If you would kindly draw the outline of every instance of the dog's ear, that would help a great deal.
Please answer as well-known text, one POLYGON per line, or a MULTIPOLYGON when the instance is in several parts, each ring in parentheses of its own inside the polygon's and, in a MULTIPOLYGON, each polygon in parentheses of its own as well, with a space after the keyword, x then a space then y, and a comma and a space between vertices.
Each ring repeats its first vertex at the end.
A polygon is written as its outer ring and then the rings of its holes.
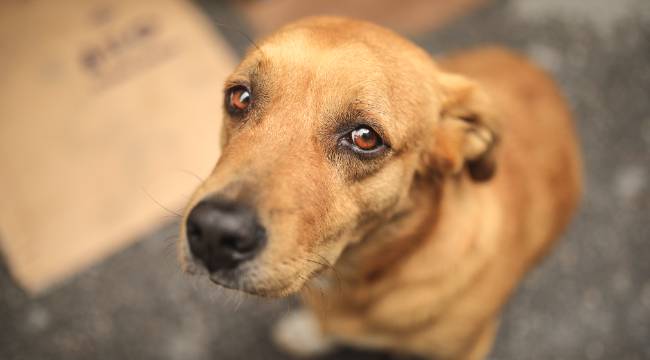
POLYGON ((473 181, 485 181, 490 179, 496 170, 495 147, 498 141, 498 119, 493 106, 488 96, 478 84, 462 76, 443 72, 439 77, 439 83, 442 89, 442 102, 440 112, 440 119, 434 130, 433 148, 429 154, 433 168, 444 175, 458 174, 466 168, 473 181))

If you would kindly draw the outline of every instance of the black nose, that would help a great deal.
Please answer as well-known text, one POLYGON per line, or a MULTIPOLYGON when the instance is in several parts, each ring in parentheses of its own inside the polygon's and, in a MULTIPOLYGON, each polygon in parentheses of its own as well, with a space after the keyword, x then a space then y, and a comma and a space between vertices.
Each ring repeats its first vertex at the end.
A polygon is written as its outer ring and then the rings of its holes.
POLYGON ((266 233, 264 228, 260 225, 254 212, 248 207, 233 201, 217 198, 202 201, 193 208, 188 217, 186 225, 187 236, 192 254, 203 263, 210 272, 223 269, 232 269, 244 261, 250 259, 256 255, 266 242, 266 233))

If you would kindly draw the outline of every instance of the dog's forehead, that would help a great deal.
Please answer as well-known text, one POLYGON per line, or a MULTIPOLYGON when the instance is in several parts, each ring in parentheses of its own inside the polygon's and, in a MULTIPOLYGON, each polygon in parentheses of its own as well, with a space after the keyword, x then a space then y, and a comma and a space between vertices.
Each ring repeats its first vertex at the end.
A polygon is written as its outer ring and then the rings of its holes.
POLYGON ((337 81, 341 85, 347 85, 369 83, 373 85, 377 82, 384 80, 383 65, 381 61, 371 49, 363 42, 350 38, 338 39, 338 41, 314 41, 314 32, 298 31, 293 31, 265 43, 261 46, 258 56, 262 71, 281 73, 283 77, 306 79, 313 81, 325 80, 332 86, 337 81))
POLYGON ((293 31, 264 43, 256 55, 257 60, 255 78, 266 87, 278 103, 295 102, 298 98, 302 104, 310 103, 312 110, 330 112, 340 111, 355 104, 371 105, 373 109, 384 113, 389 112, 390 79, 388 79, 384 70, 384 65, 373 51, 365 44, 352 38, 338 41, 315 41, 313 32, 293 31))

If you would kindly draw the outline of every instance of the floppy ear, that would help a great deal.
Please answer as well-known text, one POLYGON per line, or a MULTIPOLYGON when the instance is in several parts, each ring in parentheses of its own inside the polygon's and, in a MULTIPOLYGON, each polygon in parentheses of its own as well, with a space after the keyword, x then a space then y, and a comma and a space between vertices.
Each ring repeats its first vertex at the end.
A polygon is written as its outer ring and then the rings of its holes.
POLYGON ((494 108, 487 94, 474 82, 462 76, 442 72, 439 79, 443 94, 440 116, 440 120, 437 124, 431 151, 431 159, 436 170, 444 174, 458 174, 466 168, 473 181, 485 181, 491 178, 496 170, 495 147, 498 141, 498 123, 494 108))

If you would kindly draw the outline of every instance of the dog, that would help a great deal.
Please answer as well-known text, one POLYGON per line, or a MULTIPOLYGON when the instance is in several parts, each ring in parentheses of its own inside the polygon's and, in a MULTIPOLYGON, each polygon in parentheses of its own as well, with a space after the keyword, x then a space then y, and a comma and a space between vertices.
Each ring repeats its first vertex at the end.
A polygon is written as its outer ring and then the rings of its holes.
POLYGON ((335 17, 312 17, 289 24, 253 47, 225 83, 224 116, 221 141, 222 153, 211 175, 197 188, 186 209, 180 230, 179 253, 184 270, 203 275, 220 286, 266 297, 281 297, 300 292, 306 307, 279 322, 273 335, 277 342, 293 354, 305 356, 321 354, 341 344, 433 359, 482 359, 489 353, 497 328, 500 310, 527 271, 546 254, 570 221, 581 195, 581 160, 569 110, 552 79, 521 56, 493 46, 458 53, 435 62, 430 55, 396 33, 367 22, 335 17))

